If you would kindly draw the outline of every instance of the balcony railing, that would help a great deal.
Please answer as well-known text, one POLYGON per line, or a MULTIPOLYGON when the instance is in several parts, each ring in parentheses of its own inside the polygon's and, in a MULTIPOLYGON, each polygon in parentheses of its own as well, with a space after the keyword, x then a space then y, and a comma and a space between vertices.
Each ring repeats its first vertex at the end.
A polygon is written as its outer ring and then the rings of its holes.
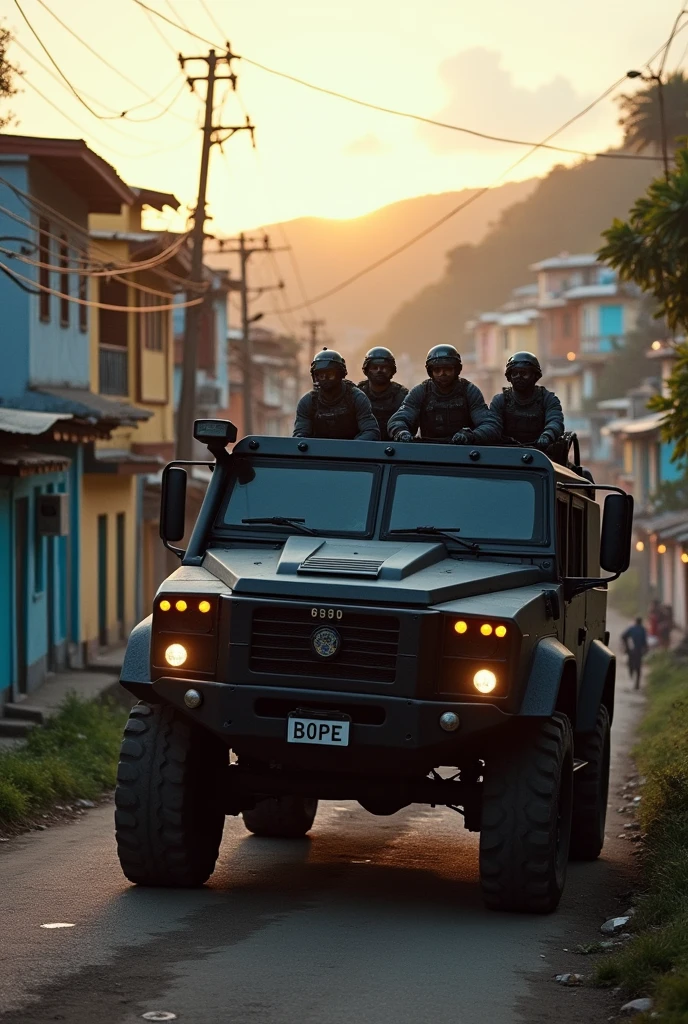
POLYGON ((128 396, 128 352, 126 348, 100 345, 99 350, 99 393, 120 396, 128 396))

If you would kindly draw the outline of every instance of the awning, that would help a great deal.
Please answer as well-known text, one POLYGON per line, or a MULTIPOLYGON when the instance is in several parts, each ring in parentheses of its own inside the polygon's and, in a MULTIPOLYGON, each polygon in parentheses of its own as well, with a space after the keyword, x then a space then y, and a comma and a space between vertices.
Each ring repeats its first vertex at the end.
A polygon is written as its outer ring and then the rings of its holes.
POLYGON ((69 467, 71 460, 64 456, 37 452, 27 449, 18 447, 11 449, 3 448, 0 452, 0 476, 25 477, 40 474, 63 471, 69 467))
POLYGON ((115 426, 121 424, 134 424, 147 420, 152 416, 152 412, 97 394, 86 388, 54 387, 49 386, 32 389, 17 399, 17 406, 23 409, 61 414, 68 414, 95 423, 102 422, 115 426))
POLYGON ((51 428, 58 421, 72 420, 73 416, 69 413, 58 413, 38 412, 21 409, 14 409, 0 408, 0 432, 24 435, 41 435, 51 428))

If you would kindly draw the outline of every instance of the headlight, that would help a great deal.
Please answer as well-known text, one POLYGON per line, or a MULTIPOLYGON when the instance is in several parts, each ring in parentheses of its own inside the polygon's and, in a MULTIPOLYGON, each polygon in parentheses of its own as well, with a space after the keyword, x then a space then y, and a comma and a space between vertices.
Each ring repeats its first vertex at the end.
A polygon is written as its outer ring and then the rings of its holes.
POLYGON ((176 668, 181 666, 186 662, 187 656, 187 650, 182 644, 174 643, 166 648, 165 653, 165 659, 169 665, 176 668))
POLYGON ((478 691, 485 694, 490 693, 496 688, 497 680, 495 673, 487 669, 480 669, 475 674, 473 678, 473 684, 478 691))

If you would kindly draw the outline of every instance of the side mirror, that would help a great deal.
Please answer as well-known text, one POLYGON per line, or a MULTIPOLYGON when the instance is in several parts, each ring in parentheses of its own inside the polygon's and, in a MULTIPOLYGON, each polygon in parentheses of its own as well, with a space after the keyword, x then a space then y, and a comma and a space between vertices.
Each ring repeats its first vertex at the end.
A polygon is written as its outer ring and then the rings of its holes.
POLYGON ((183 538, 185 531, 185 508, 187 481, 187 471, 178 467, 172 467, 164 470, 162 484, 160 522, 160 535, 163 542, 177 542, 183 538))
POLYGON ((600 546, 600 563, 603 570, 615 574, 620 574, 627 570, 630 564, 632 532, 633 506, 633 499, 630 495, 614 493, 605 497, 600 546))

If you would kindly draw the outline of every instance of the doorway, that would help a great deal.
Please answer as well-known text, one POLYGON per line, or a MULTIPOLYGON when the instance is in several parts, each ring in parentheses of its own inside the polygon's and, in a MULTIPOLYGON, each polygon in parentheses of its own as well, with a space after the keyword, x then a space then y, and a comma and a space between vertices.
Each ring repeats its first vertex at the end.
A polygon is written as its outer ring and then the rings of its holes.
POLYGON ((107 555, 107 514, 98 515, 97 523, 98 563, 98 632, 99 646, 104 647, 108 646, 108 608, 107 596, 108 592, 107 555))
POLYGON ((14 553, 15 569, 15 639, 16 661, 16 678, 18 695, 27 694, 27 637, 28 561, 29 499, 25 497, 15 500, 15 549, 14 553))

